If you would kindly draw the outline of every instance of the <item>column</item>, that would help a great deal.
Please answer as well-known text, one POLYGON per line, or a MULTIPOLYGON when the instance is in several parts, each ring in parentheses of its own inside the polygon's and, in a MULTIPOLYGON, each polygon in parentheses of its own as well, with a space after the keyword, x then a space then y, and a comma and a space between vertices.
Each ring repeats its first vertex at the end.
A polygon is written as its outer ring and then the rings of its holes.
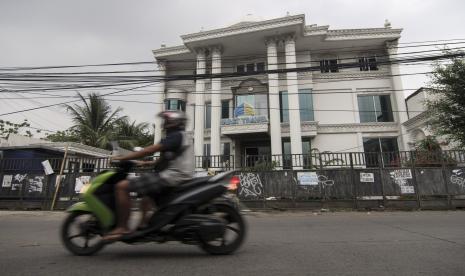
MULTIPOLYGON (((303 163, 303 158, 301 158, 302 150, 301 124, 300 115, 300 109, 298 91, 298 87, 297 72, 288 72, 286 75, 287 81, 287 86, 289 106, 289 121, 290 131, 291 153, 294 155, 292 159, 293 161, 293 167, 302 167, 303 163)), ((295 37, 292 35, 290 35, 285 37, 285 55, 286 69, 296 69, 295 37)))
MULTIPOLYGON (((269 93, 270 125, 271 151, 272 155, 275 155, 272 160, 279 163, 279 166, 282 166, 282 143, 281 128, 280 115, 279 92, 279 78, 278 73, 269 73, 268 76, 269 93)), ((277 45, 277 41, 274 37, 266 40, 267 52, 267 56, 268 70, 278 70, 277 45)))
POLYGON ((187 125, 186 128, 187 132, 189 132, 193 137, 194 126, 195 106, 195 95, 191 95, 189 93, 186 97, 186 115, 188 119, 187 125))
POLYGON ((399 147, 400 151, 409 149, 408 142, 408 138, 406 128, 401 124, 408 120, 408 116, 407 116, 405 99, 402 82, 400 74, 399 66, 396 62, 395 56, 397 52, 397 46, 398 41, 397 40, 393 42, 387 42, 386 46, 390 61, 395 63, 391 63, 390 68, 391 73, 393 76, 391 77, 393 90, 392 94, 395 100, 395 107, 397 107, 392 109, 396 113, 394 116, 397 120, 399 126, 400 134, 398 138, 399 147))
MULTIPOLYGON (((197 79, 195 87, 195 117, 194 140, 194 152, 195 156, 203 156, 204 136, 205 105, 205 79, 197 79)), ((197 66, 196 75, 205 74, 206 62, 206 52, 204 48, 196 50, 197 54, 197 66)))
POLYGON ((156 74, 161 80, 154 85, 155 101, 155 118, 154 125, 155 123, 154 134, 154 144, 158 143, 161 139, 162 133, 162 121, 158 114, 164 110, 165 88, 166 84, 163 79, 166 75, 166 63, 161 60, 157 60, 157 69, 156 74))
MULTIPOLYGON (((221 133, 220 129, 221 113, 221 78, 212 78, 211 83, 211 134, 210 138, 211 150, 211 154, 213 157, 212 163, 212 167, 219 167, 220 160, 219 156, 221 153, 221 144, 220 139, 221 133)), ((212 63, 212 74, 221 74, 221 49, 218 45, 217 47, 211 47, 212 63)))

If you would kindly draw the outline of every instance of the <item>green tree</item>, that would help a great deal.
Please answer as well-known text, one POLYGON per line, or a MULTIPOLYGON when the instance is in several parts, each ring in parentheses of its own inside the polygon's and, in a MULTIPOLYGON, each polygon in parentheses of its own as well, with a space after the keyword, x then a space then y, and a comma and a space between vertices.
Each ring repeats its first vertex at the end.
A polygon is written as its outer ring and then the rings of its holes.
POLYGON ((120 120, 116 125, 117 133, 115 138, 119 141, 120 146, 127 149, 131 149, 137 146, 144 147, 153 144, 153 133, 151 133, 149 128, 149 124, 145 122, 139 123, 135 121, 131 121, 127 118, 123 120, 120 120))
POLYGON ((126 116, 119 116, 123 108, 119 107, 115 110, 112 110, 111 106, 99 95, 95 93, 88 94, 88 101, 85 97, 78 93, 78 94, 82 101, 80 105, 76 104, 72 106, 67 104, 67 109, 71 114, 74 125, 70 128, 69 133, 76 134, 78 141, 84 144, 101 148, 107 148, 109 145, 109 141, 115 138, 115 128, 117 124, 126 119, 126 116))
MULTIPOLYGON (((30 127, 30 124, 27 119, 24 119, 24 121, 20 123, 16 123, 9 121, 4 120, 0 120, 0 138, 7 138, 11 134, 17 134, 21 133, 22 129, 30 127)), ((24 134, 29 137, 32 137, 32 134, 30 130, 25 130, 24 134)))
POLYGON ((80 136, 78 132, 76 130, 72 129, 66 129, 68 130, 60 131, 55 132, 57 133, 50 134, 46 136, 46 139, 55 142, 80 142, 80 136))
POLYGON ((432 96, 426 103, 427 111, 431 116, 429 126, 436 136, 442 136, 449 141, 456 141, 461 147, 465 147, 465 61, 461 58, 454 58, 451 62, 445 65, 436 65, 431 77, 432 96))

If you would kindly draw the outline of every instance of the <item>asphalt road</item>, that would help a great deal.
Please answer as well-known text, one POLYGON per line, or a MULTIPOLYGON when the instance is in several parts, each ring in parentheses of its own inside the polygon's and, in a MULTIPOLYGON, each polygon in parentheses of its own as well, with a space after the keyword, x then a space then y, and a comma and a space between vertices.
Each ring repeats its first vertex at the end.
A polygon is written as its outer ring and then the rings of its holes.
POLYGON ((465 211, 445 212, 398 212, 368 213, 364 212, 314 213, 309 212, 293 213, 249 213, 247 217, 249 233, 246 243, 236 254, 229 256, 209 256, 196 247, 176 243, 135 245, 115 244, 109 246, 94 257, 73 257, 62 247, 58 238, 58 228, 65 214, 56 212, 16 212, 0 211, 0 275, 241 275, 426 275, 465 275, 465 211))

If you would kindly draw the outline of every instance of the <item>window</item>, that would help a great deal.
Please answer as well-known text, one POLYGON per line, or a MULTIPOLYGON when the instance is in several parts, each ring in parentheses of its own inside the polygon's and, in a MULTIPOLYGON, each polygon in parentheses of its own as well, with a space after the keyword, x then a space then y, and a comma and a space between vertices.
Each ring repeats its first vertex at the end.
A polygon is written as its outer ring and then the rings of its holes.
POLYGON ((235 110, 235 117, 244 116, 260 116, 262 115, 268 117, 268 98, 266 94, 240 94, 235 96, 236 108, 243 104, 244 106, 242 113, 237 113, 238 109, 235 110), (253 107, 250 109, 245 106, 253 107))
POLYGON ((390 95, 371 95, 369 96, 358 96, 358 105, 360 118, 360 122, 393 122, 393 116, 390 99, 390 95))
POLYGON ((337 59, 332 59, 330 60, 321 60, 320 63, 320 72, 323 73, 334 72, 338 72, 338 64, 337 59))
POLYGON ((223 155, 228 156, 230 155, 230 143, 222 143, 221 146, 221 151, 223 155))
POLYGON ((301 121, 313 121, 314 119, 312 98, 311 89, 301 89, 303 90, 299 90, 299 99, 300 117, 301 121))
POLYGON ((255 64, 253 63, 249 64, 247 64, 246 67, 247 72, 251 72, 255 71, 255 64))
POLYGON ((211 128, 211 103, 206 103, 205 108, 205 127, 206 129, 211 128))
POLYGON ((221 143, 221 146, 222 160, 220 161, 225 162, 230 160, 231 151, 230 153, 230 143, 221 143))
POLYGON ((291 151, 291 144, 289 140, 289 138, 284 138, 282 143, 283 161, 284 168, 288 168, 292 167, 292 160, 296 162, 295 166, 302 166, 302 164, 304 168, 309 168, 311 164, 311 151, 311 139, 308 137, 302 137, 302 158, 300 158, 296 156, 292 159, 291 151))
MULTIPOLYGON (((312 98, 311 89, 303 89, 299 91, 299 97, 300 121, 314 121, 313 105, 312 98)), ((289 122, 289 109, 288 96, 287 91, 281 91, 280 94, 280 116, 281 122, 289 122)))
POLYGON ((225 100, 221 101, 221 119, 225 119, 229 118, 229 100, 225 100))
POLYGON ((365 159, 367 167, 375 167, 379 165, 379 154, 381 154, 382 158, 383 165, 387 166, 391 165, 395 165, 399 160, 397 138, 363 138, 363 144, 365 155, 365 159))
POLYGON ((289 122, 288 98, 287 91, 281 91, 280 94, 280 116, 281 122, 289 122))
POLYGON ((178 99, 169 99, 165 100, 165 110, 180 110, 185 111, 186 105, 185 101, 178 99))
POLYGON ((257 63, 253 63, 236 65, 236 72, 242 73, 245 72, 264 72, 265 70, 265 63, 263 62, 259 62, 257 63))
POLYGON ((203 153, 204 156, 210 156, 210 144, 204 144, 204 148, 203 153))
POLYGON ((237 72, 243 73, 241 72, 245 72, 245 66, 243 65, 237 65, 237 66, 236 68, 237 72))
POLYGON ((372 57, 363 57, 359 58, 359 63, 360 71, 374 71, 378 70, 376 57, 374 56, 370 56, 372 57))

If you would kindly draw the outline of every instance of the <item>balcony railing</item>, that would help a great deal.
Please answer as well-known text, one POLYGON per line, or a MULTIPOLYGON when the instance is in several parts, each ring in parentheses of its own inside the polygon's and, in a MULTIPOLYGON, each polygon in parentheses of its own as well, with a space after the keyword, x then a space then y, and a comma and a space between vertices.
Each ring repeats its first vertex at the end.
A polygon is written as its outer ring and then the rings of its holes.
POLYGON ((210 169, 229 169, 252 168, 265 170, 282 169, 290 169, 294 168, 305 169, 338 168, 351 167, 384 168, 391 167, 409 167, 413 166, 422 167, 437 167, 461 164, 465 164, 465 150, 455 150, 453 151, 438 151, 434 152, 412 151, 385 152, 381 153, 375 152, 354 152, 340 153, 326 152, 310 154, 264 155, 247 155, 237 159, 234 155, 202 156, 196 156, 196 168, 210 169))

